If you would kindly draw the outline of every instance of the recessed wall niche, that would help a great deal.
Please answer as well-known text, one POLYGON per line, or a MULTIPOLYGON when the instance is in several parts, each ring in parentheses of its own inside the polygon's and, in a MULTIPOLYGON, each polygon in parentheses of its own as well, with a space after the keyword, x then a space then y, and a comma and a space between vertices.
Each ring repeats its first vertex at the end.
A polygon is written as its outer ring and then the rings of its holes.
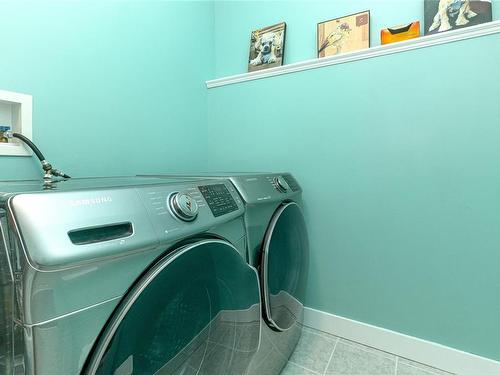
POLYGON ((3 137, 3 131, 10 129, 14 132, 20 133, 31 139, 32 137, 32 96, 30 95, 7 91, 0 90, 0 155, 17 156, 31 156, 31 151, 27 147, 16 139, 3 137))

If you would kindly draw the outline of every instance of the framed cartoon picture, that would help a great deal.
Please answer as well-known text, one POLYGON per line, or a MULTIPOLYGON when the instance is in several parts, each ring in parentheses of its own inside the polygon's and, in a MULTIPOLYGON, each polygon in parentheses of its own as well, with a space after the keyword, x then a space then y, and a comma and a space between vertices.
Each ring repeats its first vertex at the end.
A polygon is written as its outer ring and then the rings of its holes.
POLYGON ((286 24, 283 22, 278 24, 266 27, 252 32, 251 37, 250 49, 248 67, 249 72, 283 65, 283 61, 285 38, 285 34, 286 24))
POLYGON ((492 21, 492 5, 491 0, 424 0, 424 11, 425 23, 424 30, 426 35, 462 28, 492 21))
POLYGON ((335 55, 342 53, 350 52, 370 47, 370 11, 362 12, 335 19, 322 22, 317 25, 317 53, 318 57, 323 57, 335 55))

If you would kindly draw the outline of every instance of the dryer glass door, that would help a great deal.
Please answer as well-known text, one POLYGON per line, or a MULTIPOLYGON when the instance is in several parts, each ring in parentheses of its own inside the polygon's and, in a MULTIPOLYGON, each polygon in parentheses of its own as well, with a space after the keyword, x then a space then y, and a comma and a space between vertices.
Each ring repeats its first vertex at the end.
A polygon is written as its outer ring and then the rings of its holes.
POLYGON ((276 211, 271 221, 263 243, 263 251, 261 261, 261 281, 264 298, 265 319, 272 328, 281 331, 289 329, 297 322, 302 322, 303 306, 308 269, 309 249, 308 237, 304 219, 301 209, 296 203, 292 202, 283 205, 276 211))
POLYGON ((243 260, 237 250, 227 242, 218 240, 204 240, 184 247, 162 258, 138 280, 117 308, 100 336, 86 365, 85 374, 110 374, 119 375, 144 374, 244 374, 259 345, 261 308, 258 278, 256 271, 243 260))

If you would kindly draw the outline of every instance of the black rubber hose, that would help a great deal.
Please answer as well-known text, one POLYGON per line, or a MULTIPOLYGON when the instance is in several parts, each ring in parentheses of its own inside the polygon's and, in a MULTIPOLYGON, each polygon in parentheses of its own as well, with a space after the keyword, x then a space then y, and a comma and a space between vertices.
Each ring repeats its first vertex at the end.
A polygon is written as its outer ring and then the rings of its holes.
POLYGON ((42 168, 47 172, 47 169, 50 169, 55 176, 59 176, 67 179, 71 178, 70 176, 57 170, 52 168, 48 162, 46 161, 44 156, 42 153, 34 143, 29 139, 23 135, 18 133, 12 133, 12 137, 14 137, 19 139, 29 146, 29 147, 36 155, 42 164, 42 168))
POLYGON ((18 133, 12 133, 12 136, 21 140, 29 146, 36 155, 40 161, 44 161, 45 159, 44 155, 42 153, 32 141, 23 135, 18 133))

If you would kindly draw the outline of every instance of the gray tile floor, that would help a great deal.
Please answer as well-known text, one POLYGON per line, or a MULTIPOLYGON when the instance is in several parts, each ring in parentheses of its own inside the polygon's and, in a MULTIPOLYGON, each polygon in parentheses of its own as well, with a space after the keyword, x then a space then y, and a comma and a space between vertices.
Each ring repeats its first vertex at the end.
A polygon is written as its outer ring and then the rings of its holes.
POLYGON ((450 375, 450 373, 421 364, 347 340, 305 327, 301 338, 294 353, 283 370, 281 375, 450 375))

